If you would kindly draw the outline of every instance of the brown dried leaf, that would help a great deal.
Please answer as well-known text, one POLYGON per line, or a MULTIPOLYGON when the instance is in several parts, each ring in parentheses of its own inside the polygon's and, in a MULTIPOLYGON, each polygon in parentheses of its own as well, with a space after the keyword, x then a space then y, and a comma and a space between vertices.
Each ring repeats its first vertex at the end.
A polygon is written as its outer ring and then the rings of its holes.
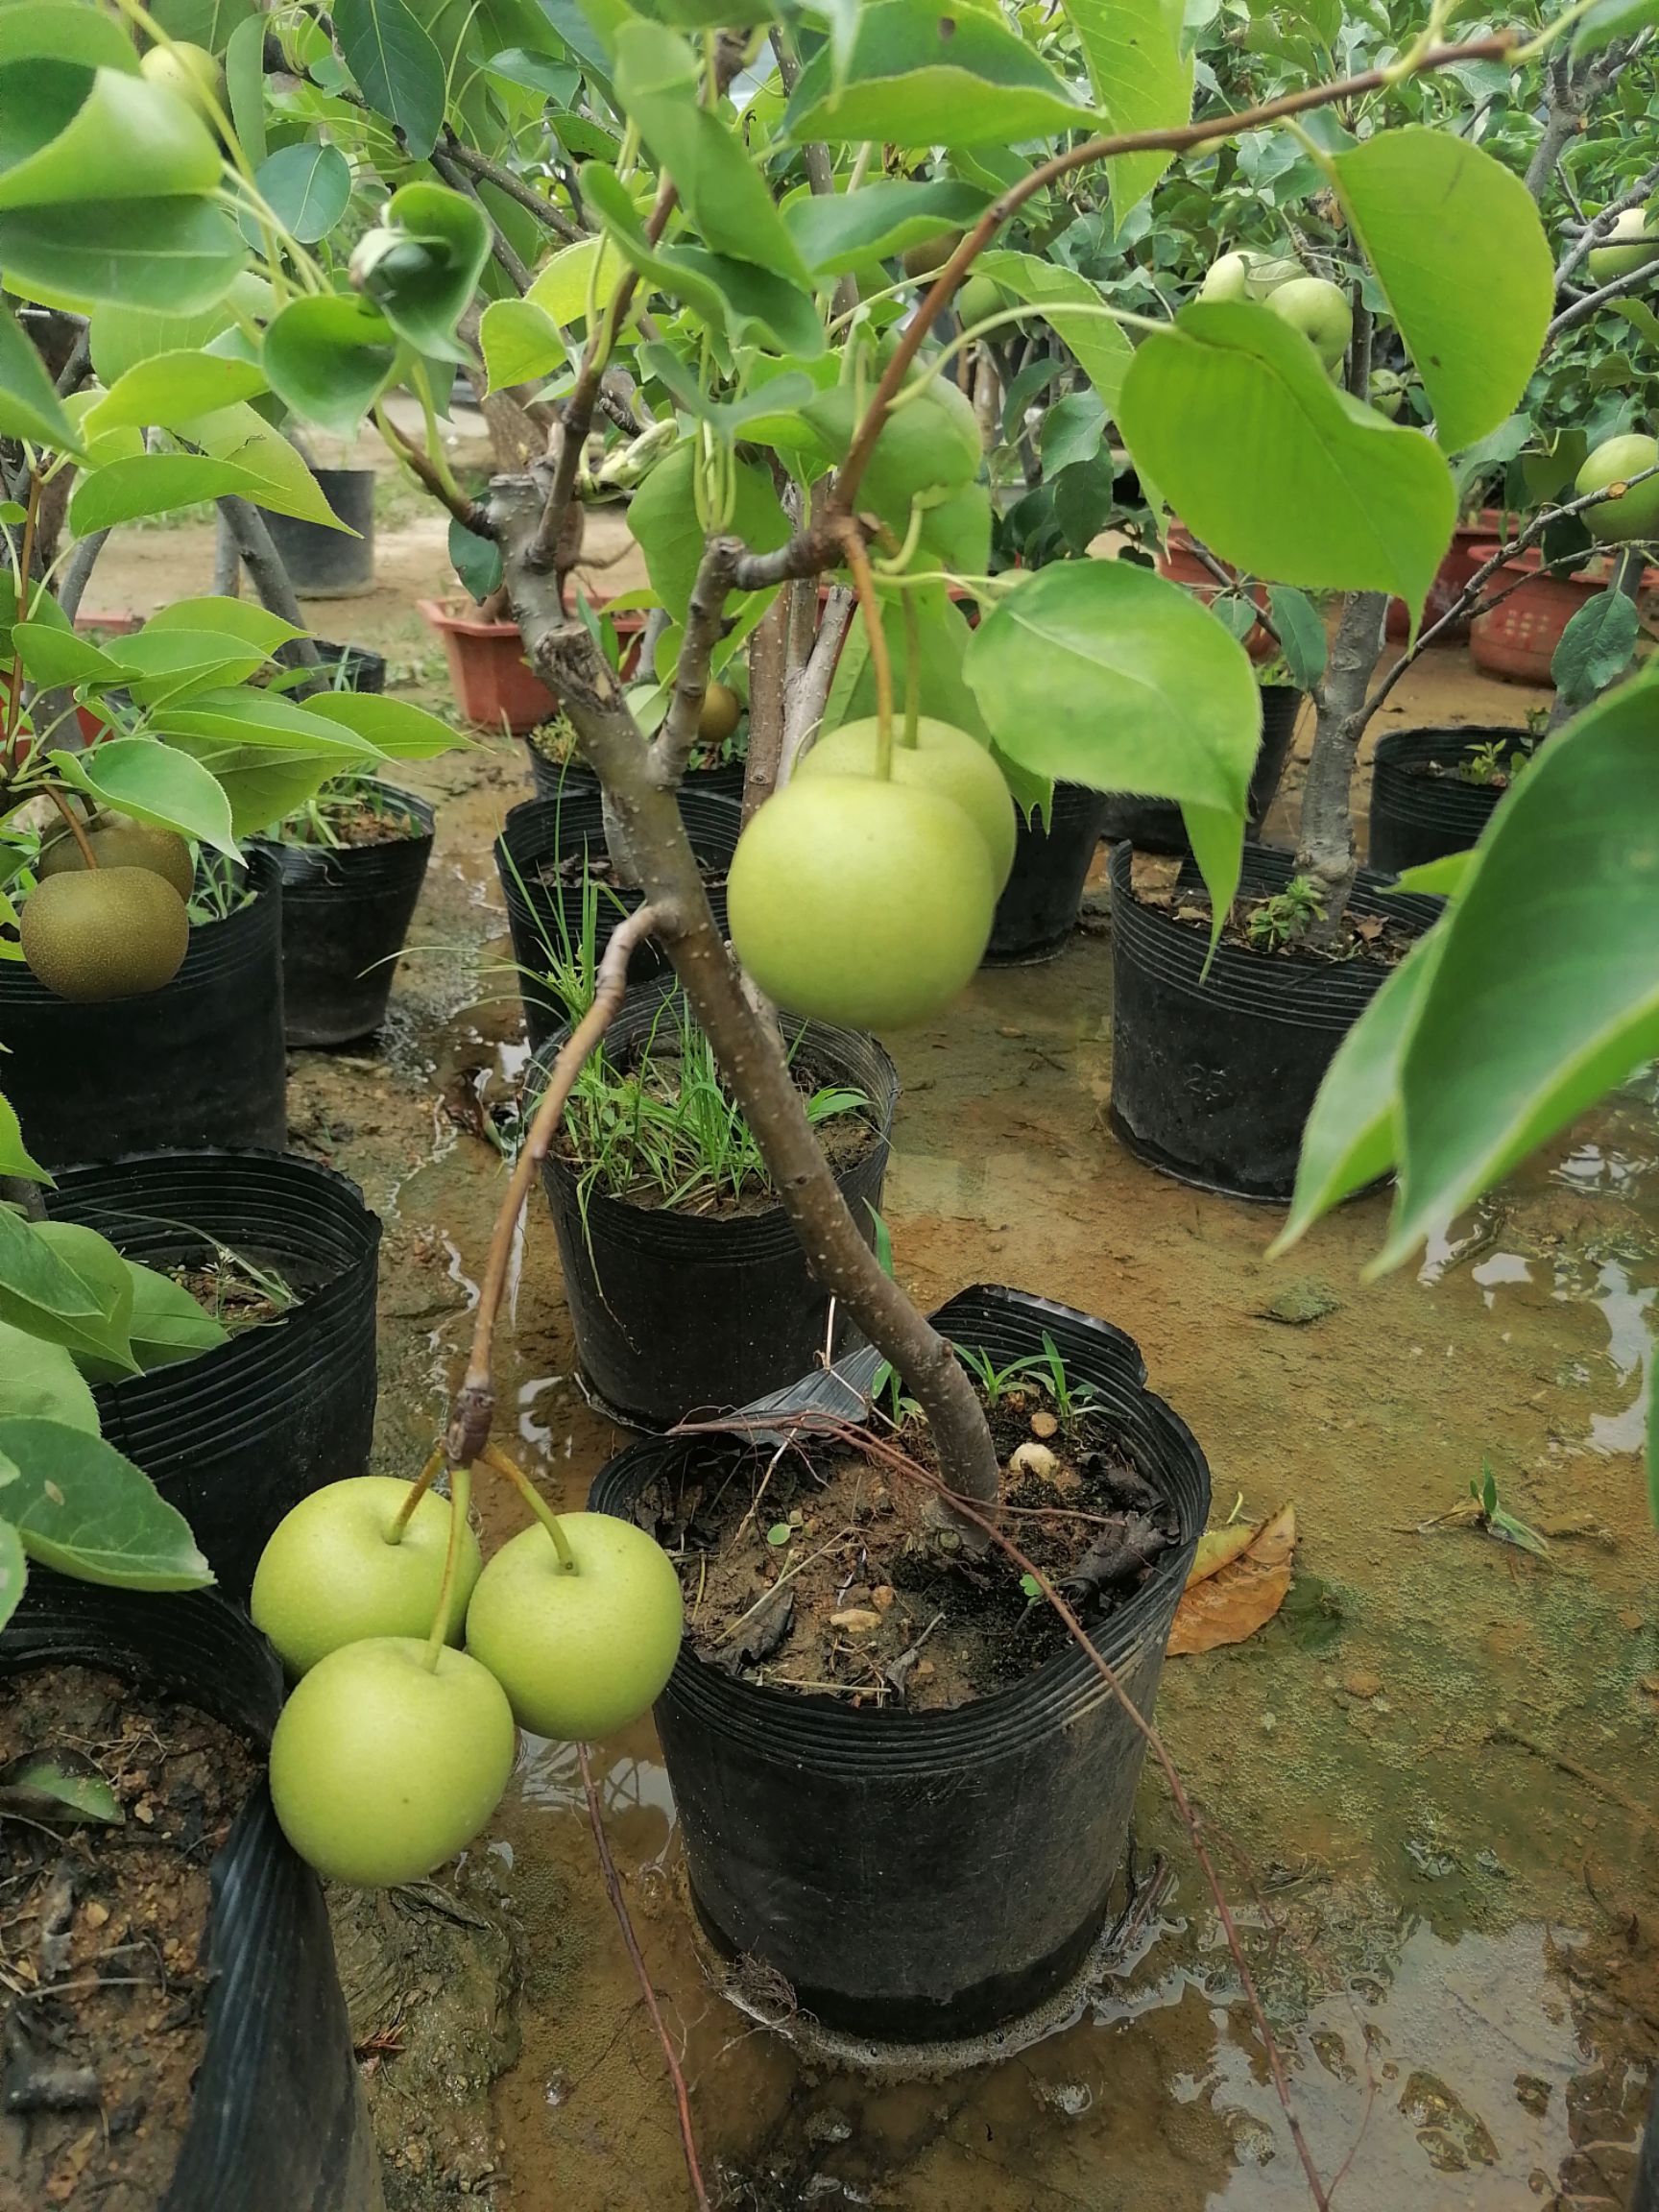
POLYGON ((1168 1648, 1171 1654, 1197 1653, 1246 1640, 1276 1614, 1289 1589, 1296 1536, 1295 1506, 1287 1505, 1258 1529, 1229 1562, 1210 1572, 1205 1579, 1189 1585, 1179 1604, 1168 1648))
POLYGON ((1242 1520, 1219 1528, 1207 1529, 1200 1538, 1192 1568, 1187 1579, 1186 1587, 1190 1591, 1230 1564, 1253 1543, 1259 1532, 1258 1527, 1242 1520))

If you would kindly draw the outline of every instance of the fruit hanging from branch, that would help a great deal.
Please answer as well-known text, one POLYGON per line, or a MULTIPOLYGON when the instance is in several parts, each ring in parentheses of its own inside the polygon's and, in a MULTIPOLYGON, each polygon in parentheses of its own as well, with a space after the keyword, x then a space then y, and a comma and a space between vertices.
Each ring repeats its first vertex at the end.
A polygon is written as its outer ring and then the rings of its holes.
POLYGON ((104 866, 47 876, 22 902, 18 932, 25 960, 36 979, 59 998, 92 1004, 150 993, 169 983, 181 966, 188 949, 190 926, 184 901, 173 884, 146 867, 104 866))
MULTIPOLYGON (((934 717, 918 718, 914 744, 904 742, 897 728, 891 753, 891 775, 895 783, 927 789, 952 801, 969 816, 986 843, 998 894, 1006 883, 1015 858, 1017 834, 1015 807, 1009 790, 987 747, 966 733, 934 717)), ((796 768, 796 777, 847 776, 873 778, 878 772, 880 734, 878 719, 871 717, 848 723, 819 738, 796 768)))
MULTIPOLYGON (((1598 541, 1613 544, 1659 539, 1659 475, 1653 475, 1583 513, 1585 520, 1598 541)), ((1581 497, 1625 482, 1659 466, 1659 440, 1633 432, 1605 441, 1589 454, 1576 476, 1575 491, 1581 497)))

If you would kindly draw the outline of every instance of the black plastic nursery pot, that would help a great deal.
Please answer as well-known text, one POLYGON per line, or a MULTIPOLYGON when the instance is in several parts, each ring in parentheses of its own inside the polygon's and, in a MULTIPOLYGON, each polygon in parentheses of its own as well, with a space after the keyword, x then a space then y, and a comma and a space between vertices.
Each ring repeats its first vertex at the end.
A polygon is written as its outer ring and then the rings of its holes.
POLYGON ((292 1154, 157 1153, 65 1172, 45 1198, 50 1215, 92 1226, 132 1260, 158 1269, 198 1261, 218 1244, 281 1276, 299 1301, 281 1316, 246 1329, 201 1356, 95 1389, 104 1436, 145 1471, 188 1522, 226 1596, 245 1601, 260 1553, 278 1521, 303 1497, 326 1483, 366 1472, 372 1440, 376 1381, 375 1295, 381 1223, 346 1177, 292 1154))
MULTIPOLYGON (((205 1953, 209 1973, 204 2057, 195 2080, 191 2115, 159 2212, 380 2212, 383 2198, 321 1884, 284 1839, 261 1779, 211 1865, 205 1953)), ((283 1679, 274 1652, 243 1616, 214 1593, 142 1595, 70 1581, 36 1567, 17 1611, 0 1636, 0 1679, 43 1667, 84 1666, 112 1672, 142 1692, 179 1698, 227 1725, 263 1755, 281 1705, 283 1679)))
MULTIPOLYGON (((1257 839, 1276 796, 1288 757, 1304 694, 1292 685, 1261 686, 1262 728, 1247 797, 1247 836, 1257 839)), ((1127 841, 1145 852, 1181 855, 1190 849, 1179 805, 1119 792, 1109 797, 1103 835, 1112 842, 1127 841)))
POLYGON ((20 961, 0 962, 0 1045, 6 1046, 4 1085, 36 1159, 50 1168, 171 1146, 279 1149, 286 1142, 281 874, 274 854, 257 849, 248 855, 248 881, 255 896, 224 920, 193 926, 184 963, 171 981, 156 993, 91 1004, 66 1001, 45 989, 20 961))
POLYGON ((260 509, 276 551, 298 597, 355 596, 373 589, 375 472, 372 469, 316 469, 311 470, 325 501, 347 530, 334 529, 317 522, 260 509))
POLYGON ((282 957, 285 1037, 291 1046, 328 1047, 366 1037, 384 1022, 397 961, 418 902, 433 846, 433 807, 416 795, 387 787, 383 793, 420 825, 416 831, 373 843, 332 847, 286 842, 274 847, 282 876, 282 957))
MULTIPOLYGON (((541 799, 555 800, 579 793, 596 795, 601 787, 596 774, 581 760, 550 761, 533 743, 527 746, 536 796, 541 799)), ((746 760, 736 759, 705 769, 687 769, 685 780, 685 788, 698 793, 710 793, 738 802, 742 799, 746 775, 746 760)))
MULTIPOLYGON (((1070 1645, 1025 1679, 980 1701, 945 1711, 863 1708, 742 1680, 683 1649, 654 1714, 677 1805, 692 1901, 707 1934, 724 1954, 757 1958, 789 1982, 801 2008, 833 2030, 890 2042, 936 2043, 990 2034, 1051 1999, 1082 1966, 1101 1930, 1121 1862, 1145 1743, 1084 1652, 1070 1645)), ((962 1292, 932 1318, 945 1334, 1003 1363, 1055 1342, 1073 1380, 1091 1383, 1141 1473, 1178 1509, 1181 1536, 1131 1600, 1103 1623, 1094 1641, 1141 1713, 1150 1716, 1176 1606, 1210 1506, 1210 1471, 1190 1431, 1146 1384, 1141 1352, 1123 1333, 1071 1309, 1006 1288, 981 1286, 962 1292)), ((715 1444, 707 1436, 654 1439, 631 1447, 601 1471, 589 1499, 593 1508, 651 1523, 650 1490, 675 1484, 715 1444)), ((811 1404, 837 1386, 822 1373, 804 1381, 791 1403, 811 1404)))
POLYGON ((367 694, 381 695, 386 690, 387 662, 383 655, 367 647, 316 637, 315 641, 326 680, 332 685, 367 694))
MULTIPOLYGON (((596 869, 606 864, 602 802, 596 786, 572 791, 567 785, 562 797, 526 802, 511 809, 493 852, 506 904, 528 1038, 538 1048, 565 1018, 565 1007, 543 979, 549 963, 560 958, 564 945, 580 946, 583 926, 583 885, 555 879, 560 864, 579 863, 585 852, 596 869)), ((731 798, 683 785, 678 800, 694 855, 705 872, 715 922, 724 934, 726 924, 725 879, 740 829, 740 807, 731 798)), ((641 902, 639 891, 598 885, 595 959, 601 956, 616 925, 641 902)), ((665 971, 665 956, 649 942, 634 950, 629 971, 631 982, 641 982, 665 971)))
MULTIPOLYGON (((1118 1137, 1145 1163, 1182 1181, 1235 1197, 1284 1203, 1292 1194, 1302 1134, 1319 1084, 1342 1039, 1389 973, 1381 961, 1324 959, 1309 953, 1260 952, 1222 942, 1205 978, 1208 932, 1135 899, 1131 878, 1133 849, 1124 843, 1112 854, 1113 1036, 1111 1122, 1118 1137)), ((1441 910, 1439 900, 1387 895, 1384 878, 1361 869, 1349 906, 1360 917, 1383 917, 1413 936, 1428 930, 1441 910)), ((1283 890, 1293 870, 1292 855, 1275 849, 1245 846, 1239 897, 1262 897, 1283 890)))
MULTIPOLYGON (((596 1397, 634 1426, 661 1429, 694 1413, 723 1411, 782 1387, 812 1367, 830 1338, 830 1295, 815 1280, 788 1216, 778 1203, 754 1213, 703 1215, 632 1204, 595 1189, 581 1196, 579 1165, 554 1152, 542 1169, 583 1373, 596 1397)), ((781 1015, 783 1042, 817 1080, 861 1091, 877 1140, 835 1179, 868 1242, 874 1242, 899 1086, 895 1067, 879 1044, 866 1034, 781 1015)), ((601 1048, 613 1065, 622 1066, 675 1007, 677 985, 661 977, 630 992, 601 1048)), ((544 1076, 568 1030, 562 1028, 540 1049, 531 1083, 544 1076)), ((838 1310, 835 1351, 845 1352, 862 1340, 838 1310)))
POLYGON ((1058 953, 1076 924, 1085 879, 1102 830, 1108 801, 1105 794, 1062 781, 1054 787, 1049 825, 1019 815, 1015 862, 997 907, 984 964, 1028 964, 1058 953))
POLYGON ((1368 859, 1373 870, 1392 875, 1475 845, 1507 786, 1468 782, 1458 772, 1477 751, 1497 745, 1510 760, 1523 760, 1529 750, 1527 733, 1508 725, 1402 729, 1388 733, 1376 746, 1370 800, 1368 859))

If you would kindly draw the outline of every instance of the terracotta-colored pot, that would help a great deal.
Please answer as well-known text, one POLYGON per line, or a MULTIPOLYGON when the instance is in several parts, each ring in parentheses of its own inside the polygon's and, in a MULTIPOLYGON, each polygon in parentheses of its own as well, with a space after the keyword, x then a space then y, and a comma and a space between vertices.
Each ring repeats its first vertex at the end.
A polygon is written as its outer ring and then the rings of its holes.
POLYGON ((548 720, 558 709, 558 699, 528 665, 518 625, 458 613, 454 605, 422 599, 418 611, 443 640, 454 694, 463 718, 473 725, 523 733, 548 720))
MULTIPOLYGON (((1540 551, 1531 547, 1495 571, 1485 589, 1498 602, 1475 616, 1471 630, 1471 653, 1476 665, 1492 675, 1549 687, 1554 653, 1573 615, 1607 587, 1610 570, 1604 559, 1571 576, 1544 572, 1540 551)), ((1486 542, 1470 548, 1477 567, 1500 551, 1498 543, 1486 542)), ((1659 590, 1659 569, 1649 568, 1644 574, 1643 595, 1659 590)))
MULTIPOLYGON (((1431 588, 1424 608, 1422 627, 1426 629, 1443 616, 1465 589, 1480 564, 1503 540, 1504 517, 1499 511, 1487 510, 1469 521, 1458 525, 1431 588), (1485 551, 1477 559, 1475 549, 1482 544, 1485 551)), ((1406 640, 1409 633, 1409 613, 1404 600, 1392 599, 1387 610, 1386 634, 1390 639, 1406 640)), ((1471 630, 1466 617, 1444 634, 1446 641, 1467 639, 1471 630)))
MULTIPOLYGON (((1157 561, 1158 573, 1181 585, 1209 606, 1218 598, 1222 589, 1210 566, 1199 556, 1192 534, 1180 522, 1172 522, 1157 561)), ((1242 640, 1252 661, 1262 663, 1272 659, 1278 648, 1270 632, 1257 624, 1242 640)), ((1254 603, 1265 613, 1269 608, 1266 585, 1257 584, 1251 594, 1254 603)), ((1237 573, 1225 564, 1219 564, 1230 577, 1237 573)))

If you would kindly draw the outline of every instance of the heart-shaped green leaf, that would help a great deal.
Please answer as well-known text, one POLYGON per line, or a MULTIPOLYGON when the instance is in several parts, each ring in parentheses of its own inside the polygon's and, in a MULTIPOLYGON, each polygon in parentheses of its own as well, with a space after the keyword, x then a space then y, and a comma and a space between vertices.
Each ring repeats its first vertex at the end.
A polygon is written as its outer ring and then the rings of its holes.
POLYGON ((787 108, 786 127, 797 145, 818 139, 871 140, 902 147, 1004 144, 1080 127, 1087 114, 1038 55, 993 12, 974 6, 947 13, 931 0, 869 0, 855 11, 850 52, 839 69, 831 46, 821 47, 804 68, 787 108))
POLYGON ((133 1357, 145 1372, 194 1358, 229 1340, 228 1330, 203 1308, 189 1290, 169 1276, 133 1262, 127 1262, 134 1289, 130 1330, 133 1357))
POLYGON ((969 228, 984 211, 988 196, 980 189, 950 179, 915 181, 878 178, 861 185, 858 190, 817 195, 805 191, 789 203, 782 215, 806 265, 821 276, 839 275, 901 252, 945 230, 969 228))
POLYGON ((1439 444, 1457 451, 1490 433, 1518 405, 1532 373, 1554 305, 1553 259, 1533 196, 1513 170, 1456 132, 1406 127, 1382 131, 1331 159, 1329 166, 1355 235, 1369 260, 1434 411, 1439 444))
MULTIPOLYGON (((1181 52, 1181 12, 1170 12, 1162 0, 1064 0, 1065 11, 1078 36, 1089 71, 1095 107, 1105 130, 1115 135, 1180 127, 1190 119, 1194 60, 1181 52)), ((1117 156, 1107 166, 1113 214, 1119 230, 1128 212, 1154 187, 1173 156, 1153 151, 1117 156)))
POLYGON ((181 198, 138 201, 117 198, 106 204, 28 207, 0 213, 0 261, 10 287, 27 296, 80 308, 108 304, 183 316, 211 307, 225 297, 245 264, 246 249, 231 219, 216 204, 204 199, 181 198))
POLYGON ((569 364, 569 350, 555 320, 529 299, 495 301, 485 308, 480 323, 480 344, 492 392, 521 383, 536 382, 569 364))
POLYGON ((228 801, 210 773, 193 757, 154 736, 114 737, 81 755, 54 754, 53 758, 63 777, 108 807, 235 856, 237 851, 228 801))
POLYGON ((1262 730, 1260 695, 1247 655, 1213 615, 1181 588, 1127 562, 1083 561, 1051 564, 1010 591, 973 635, 967 649, 966 674, 998 744, 1010 757, 1038 774, 1106 789, 1174 799, 1188 811, 1194 846, 1217 917, 1223 917, 1237 886, 1247 790, 1262 730))
POLYGON ((343 56, 369 106, 399 131, 410 158, 421 162, 431 155, 444 116, 446 87, 444 58, 429 30, 405 0, 333 0, 332 20, 343 56))
POLYGON ((266 389, 266 377, 257 366, 195 350, 162 352, 125 372, 88 412, 83 425, 89 438, 120 425, 175 427, 193 419, 251 397, 266 389))
POLYGON ((1407 1259, 1431 1228, 1482 1192, 1614 1085, 1659 1052, 1659 750, 1652 744, 1659 678, 1648 674, 1620 687, 1542 747, 1498 806, 1479 845, 1479 865, 1440 928, 1445 942, 1405 1046, 1400 1078, 1400 1184, 1382 1268, 1407 1259))
POLYGON ((1108 315, 1100 291, 1078 272, 1035 254, 998 249, 979 255, 974 268, 1034 308, 1071 350, 1109 412, 1115 409, 1133 350, 1120 325, 1108 315))
POLYGON ((5 111, 0 116, 0 211, 95 202, 104 204, 210 194, 218 184, 222 156, 198 111, 178 94, 145 77, 38 56, 9 65, 5 111))
POLYGON ((53 1420, 0 1420, 0 1455, 17 1468, 16 1479, 0 1488, 0 1512, 15 1528, 28 1557, 71 1576, 100 1584, 149 1590, 181 1590, 207 1586, 214 1578, 182 1516, 162 1499, 147 1476, 101 1438, 53 1420))
POLYGON ((385 757, 407 760, 428 759, 454 749, 467 741, 435 714, 409 702, 348 689, 313 695, 305 701, 306 712, 373 744, 385 757))
MULTIPOLYGON (((336 146, 304 138, 280 149, 266 159, 255 172, 254 184, 263 200, 290 236, 303 245, 325 238, 343 218, 350 198, 352 180, 350 165, 336 146)), ((244 220, 244 228, 258 237, 258 226, 252 211, 244 220)))
POLYGON ((1456 522, 1456 495, 1445 459, 1422 432, 1395 426, 1332 387, 1309 340, 1264 307, 1243 303, 1198 303, 1182 310, 1173 328, 1148 336, 1136 349, 1119 396, 1118 422, 1135 461, 1190 528, 1224 561, 1250 574, 1309 589, 1388 591, 1420 610, 1456 522))

